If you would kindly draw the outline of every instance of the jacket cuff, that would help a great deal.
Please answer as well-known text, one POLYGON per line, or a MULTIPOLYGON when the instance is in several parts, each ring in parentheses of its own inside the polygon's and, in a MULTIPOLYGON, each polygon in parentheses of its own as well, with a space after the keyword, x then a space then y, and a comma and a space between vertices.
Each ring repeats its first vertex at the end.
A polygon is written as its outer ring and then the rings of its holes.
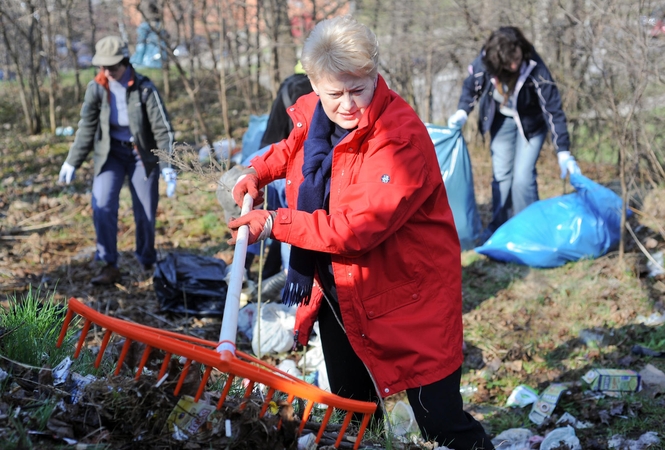
POLYGON ((292 217, 293 210, 286 208, 280 208, 276 210, 276 216, 275 216, 272 230, 272 234, 275 239, 284 242, 287 240, 288 236, 291 226, 293 218, 292 217))

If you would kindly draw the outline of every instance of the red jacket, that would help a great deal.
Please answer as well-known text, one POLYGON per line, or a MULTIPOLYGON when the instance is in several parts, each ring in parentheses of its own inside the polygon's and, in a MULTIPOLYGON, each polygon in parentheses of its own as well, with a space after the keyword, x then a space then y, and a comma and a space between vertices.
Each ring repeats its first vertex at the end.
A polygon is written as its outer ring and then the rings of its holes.
MULTIPOLYGON (((331 254, 333 270, 343 322, 352 347, 371 372, 383 396, 439 381, 459 368, 462 362, 462 323, 460 246, 433 144, 424 125, 409 105, 388 87, 380 75, 376 91, 357 128, 346 136, 334 149, 328 212, 319 209, 312 214, 288 208, 279 208, 272 231, 275 239, 303 248, 331 254)), ((289 138, 274 145, 263 155, 252 160, 262 186, 278 178, 286 178, 286 196, 288 205, 297 205, 298 188, 302 181, 303 146, 318 98, 313 93, 300 98, 288 111, 295 125, 289 138)), ((298 309, 296 327, 298 341, 306 343, 321 301, 320 291, 315 286, 311 303, 298 309)))

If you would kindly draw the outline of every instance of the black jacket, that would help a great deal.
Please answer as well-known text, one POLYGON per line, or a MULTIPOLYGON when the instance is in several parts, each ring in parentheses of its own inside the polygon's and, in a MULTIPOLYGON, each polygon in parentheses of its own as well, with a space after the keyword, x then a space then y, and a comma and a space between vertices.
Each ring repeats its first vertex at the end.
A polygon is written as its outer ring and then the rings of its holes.
MULTIPOLYGON (((552 141, 557 152, 569 150, 570 142, 565 115, 562 109, 560 95, 549 71, 538 54, 533 49, 531 61, 522 65, 520 76, 515 89, 517 114, 516 121, 522 133, 527 139, 546 130, 550 131, 552 135, 552 141)), ((488 73, 483 63, 481 54, 472 63, 469 67, 469 75, 464 81, 458 108, 470 113, 479 101, 479 128, 482 134, 489 131, 496 113, 497 105, 492 95, 495 88, 492 75, 488 73)))

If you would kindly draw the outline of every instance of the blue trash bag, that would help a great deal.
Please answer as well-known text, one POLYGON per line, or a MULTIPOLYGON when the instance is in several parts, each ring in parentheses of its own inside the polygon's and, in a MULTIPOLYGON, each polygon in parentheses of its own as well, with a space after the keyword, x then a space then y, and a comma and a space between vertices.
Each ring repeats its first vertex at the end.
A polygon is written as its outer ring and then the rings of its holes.
POLYGON ((475 251, 496 260, 543 268, 557 267, 571 261, 602 256, 619 244, 622 203, 622 199, 612 191, 579 174, 571 174, 570 181, 577 192, 561 196, 535 202, 500 226, 485 244, 475 249, 475 251))
POLYGON ((472 168, 467 146, 460 128, 451 128, 429 124, 425 125, 434 144, 442 176, 448 195, 448 199, 453 215, 462 250, 468 250, 473 248, 476 240, 481 231, 481 223, 476 204, 472 168))
POLYGON ((246 160, 251 155, 260 150, 260 146, 263 135, 266 129, 269 115, 265 114, 260 116, 250 115, 248 128, 242 138, 242 161, 246 160))
POLYGON ((158 34, 152 31, 148 23, 142 22, 137 29, 137 43, 134 54, 130 57, 130 63, 137 68, 149 68, 160 69, 162 66, 162 61, 168 57, 163 49, 159 44, 164 42, 163 38, 161 41, 158 34))

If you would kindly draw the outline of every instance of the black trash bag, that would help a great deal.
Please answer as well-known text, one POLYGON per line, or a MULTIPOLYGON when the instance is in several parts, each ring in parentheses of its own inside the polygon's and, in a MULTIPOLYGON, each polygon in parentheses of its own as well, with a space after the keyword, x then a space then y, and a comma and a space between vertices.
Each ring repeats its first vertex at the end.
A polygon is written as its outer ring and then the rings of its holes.
POLYGON ((225 262, 215 258, 183 253, 169 253, 166 258, 157 262, 153 280, 153 284, 160 306, 161 312, 169 312, 201 316, 222 316, 228 287, 225 278, 227 267, 225 262))

